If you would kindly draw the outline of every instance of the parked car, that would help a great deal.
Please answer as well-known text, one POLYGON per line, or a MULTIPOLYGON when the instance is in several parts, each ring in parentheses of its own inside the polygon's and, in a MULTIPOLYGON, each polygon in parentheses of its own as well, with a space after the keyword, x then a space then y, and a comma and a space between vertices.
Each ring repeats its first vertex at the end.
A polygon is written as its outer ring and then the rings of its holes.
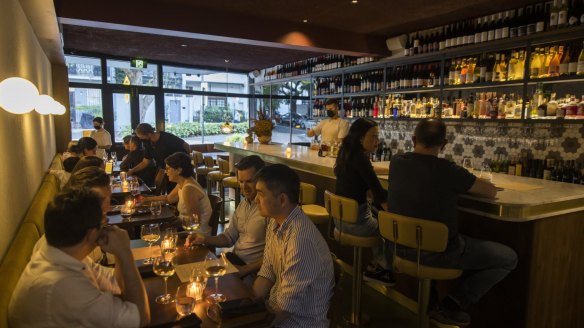
POLYGON ((290 121, 292 120, 292 127, 297 128, 303 129, 306 128, 306 124, 307 118, 306 116, 295 113, 286 113, 280 116, 280 124, 282 125, 286 125, 286 126, 290 125, 290 121))

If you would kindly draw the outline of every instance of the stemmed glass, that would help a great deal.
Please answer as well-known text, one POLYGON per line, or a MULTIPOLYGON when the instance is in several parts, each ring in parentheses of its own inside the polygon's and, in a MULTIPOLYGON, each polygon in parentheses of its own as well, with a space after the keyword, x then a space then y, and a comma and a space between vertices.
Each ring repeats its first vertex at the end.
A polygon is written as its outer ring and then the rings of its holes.
POLYGON ((181 318, 189 315, 193 312, 195 308, 196 300, 192 295, 189 295, 189 284, 183 284, 178 287, 176 294, 175 303, 177 312, 181 318))
POLYGON ((140 194, 140 188, 138 180, 135 178, 131 180, 130 185, 130 191, 131 195, 135 197, 136 196, 139 194, 140 194))
POLYGON ((117 156, 116 152, 111 152, 111 154, 110 155, 112 160, 114 164, 114 166, 117 161, 117 156))
POLYGON ((487 180, 487 181, 492 182, 493 178, 492 172, 491 169, 488 164, 484 164, 481 169, 481 171, 479 177, 480 178, 487 180))
POLYGON ((179 215, 183 229, 188 232, 189 236, 190 235, 199 228, 200 224, 199 218, 198 214, 194 214, 190 215, 179 215))
POLYGON ((153 264, 153 270, 155 274, 164 278, 165 290, 164 294, 160 295, 156 298, 156 302, 160 304, 167 304, 174 301, 174 296, 168 293, 167 284, 167 279, 175 273, 176 260, 175 259, 175 252, 170 252, 169 249, 163 249, 161 256, 155 257, 153 264))
POLYGON ((160 228, 159 224, 150 224, 146 225, 141 225, 141 239, 145 241, 149 244, 149 252, 151 256, 143 261, 144 264, 152 264, 152 244, 160 239, 160 228))
POLYGON ((150 211, 153 216, 157 216, 161 214, 162 210, 162 202, 158 201, 154 201, 150 203, 150 211))
POLYGON ((466 169, 471 173, 473 173, 472 159, 470 157, 466 157, 463 159, 462 166, 466 169))
POLYGON ((226 299, 225 295, 219 293, 219 277, 223 276, 226 272, 228 262, 225 256, 225 253, 221 252, 219 257, 213 258, 209 253, 207 256, 204 263, 205 271, 209 277, 214 277, 215 283, 215 293, 211 294, 208 298, 211 303, 217 303, 224 302, 226 299))

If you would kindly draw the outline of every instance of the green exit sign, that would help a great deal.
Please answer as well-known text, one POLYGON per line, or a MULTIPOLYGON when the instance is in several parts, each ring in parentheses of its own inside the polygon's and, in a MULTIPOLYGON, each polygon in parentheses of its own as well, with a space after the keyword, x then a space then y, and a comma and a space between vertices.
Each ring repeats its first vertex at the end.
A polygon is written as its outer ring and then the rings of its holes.
POLYGON ((131 62, 131 67, 138 68, 147 68, 147 61, 140 59, 132 59, 131 62))

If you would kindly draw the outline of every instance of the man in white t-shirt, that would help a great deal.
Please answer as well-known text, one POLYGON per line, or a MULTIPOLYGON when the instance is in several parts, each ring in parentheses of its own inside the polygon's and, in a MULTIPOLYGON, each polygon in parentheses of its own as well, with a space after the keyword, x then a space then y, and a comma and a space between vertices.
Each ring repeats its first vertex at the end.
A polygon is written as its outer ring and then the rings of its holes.
POLYGON ((339 118, 339 107, 337 99, 329 99, 326 103, 326 109, 328 118, 320 121, 318 125, 312 129, 307 129, 307 136, 312 137, 322 135, 321 142, 328 144, 340 143, 344 137, 348 134, 349 124, 346 120, 339 118))
POLYGON ((112 141, 110 133, 103 127, 104 123, 103 118, 99 117, 95 117, 93 120, 93 123, 95 130, 91 133, 90 137, 96 141, 98 145, 96 157, 103 158, 105 153, 105 150, 110 149, 112 145, 112 141))

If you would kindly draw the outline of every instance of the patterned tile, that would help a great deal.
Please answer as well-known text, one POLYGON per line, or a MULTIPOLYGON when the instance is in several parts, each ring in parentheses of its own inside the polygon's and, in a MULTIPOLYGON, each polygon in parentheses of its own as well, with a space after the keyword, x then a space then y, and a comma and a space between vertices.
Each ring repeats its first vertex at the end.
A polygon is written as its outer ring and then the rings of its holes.
POLYGON ((578 139, 576 138, 569 137, 565 139, 564 140, 561 144, 565 153, 575 153, 580 149, 581 145, 578 141, 578 139))

